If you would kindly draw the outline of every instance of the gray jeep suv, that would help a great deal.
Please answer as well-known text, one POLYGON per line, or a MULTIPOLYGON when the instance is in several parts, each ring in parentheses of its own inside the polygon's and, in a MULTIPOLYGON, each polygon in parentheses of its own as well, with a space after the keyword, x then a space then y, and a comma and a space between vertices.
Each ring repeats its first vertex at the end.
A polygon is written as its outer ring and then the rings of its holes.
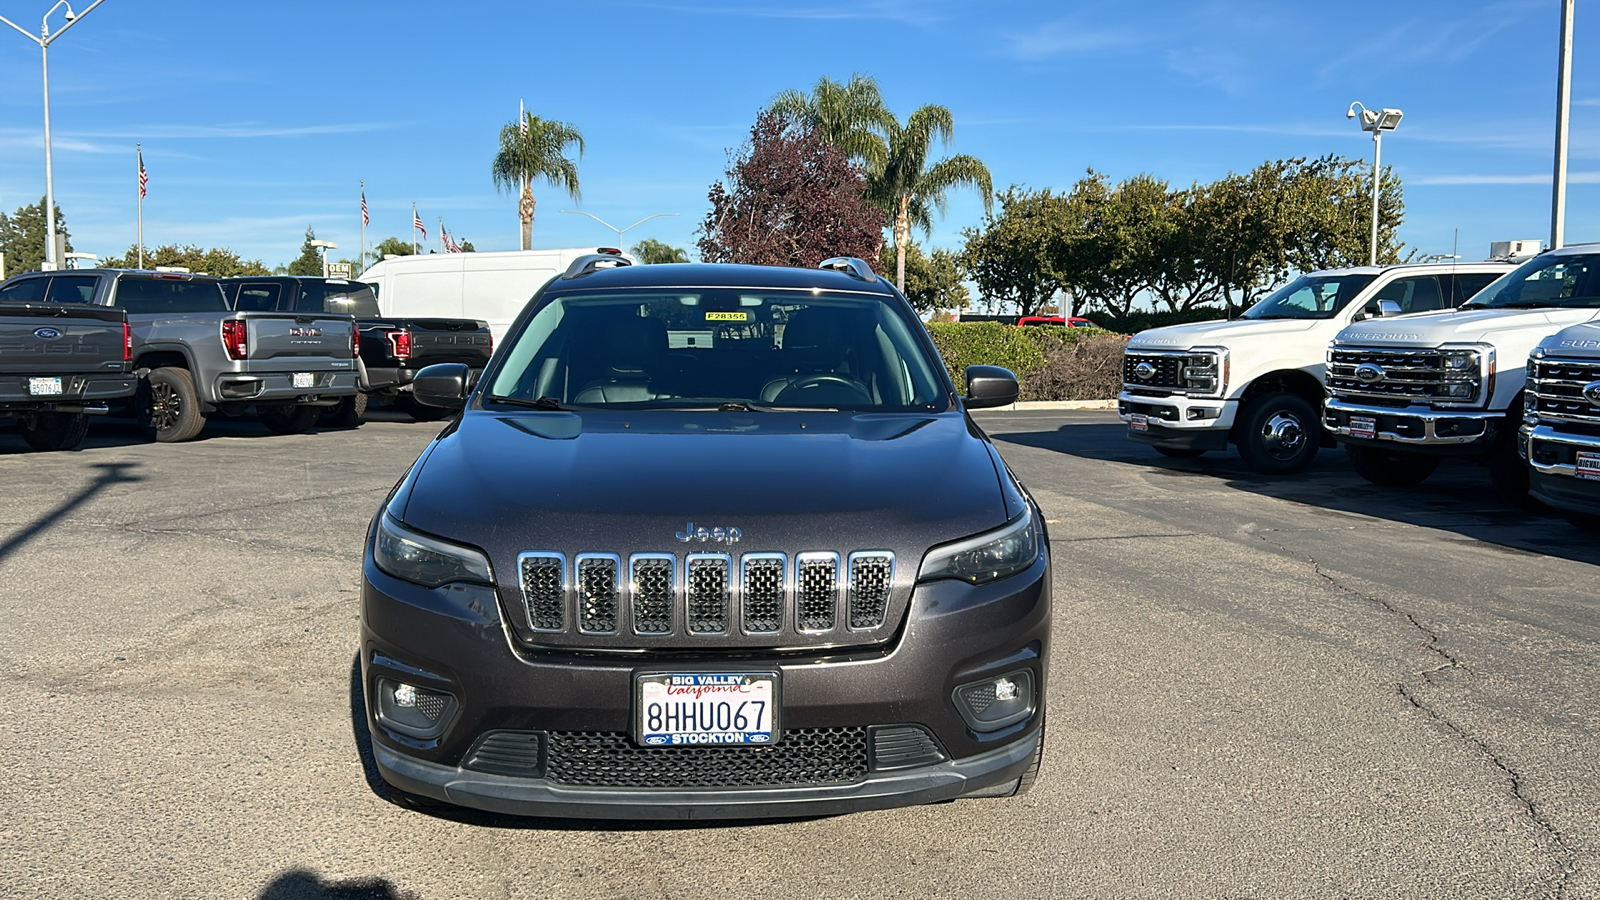
POLYGON ((1013 402, 1018 386, 1010 371, 977 365, 966 370, 969 396, 960 397, 905 298, 858 259, 829 260, 818 270, 726 265, 630 265, 615 257, 584 257, 538 292, 475 385, 461 364, 429 366, 414 381, 418 401, 462 409, 382 503, 365 546, 360 659, 377 769, 399 803, 437 801, 494 811, 543 816, 678 819, 826 814, 1020 792, 1033 782, 1042 753, 1051 606, 1050 552, 1042 514, 965 409, 1013 402))

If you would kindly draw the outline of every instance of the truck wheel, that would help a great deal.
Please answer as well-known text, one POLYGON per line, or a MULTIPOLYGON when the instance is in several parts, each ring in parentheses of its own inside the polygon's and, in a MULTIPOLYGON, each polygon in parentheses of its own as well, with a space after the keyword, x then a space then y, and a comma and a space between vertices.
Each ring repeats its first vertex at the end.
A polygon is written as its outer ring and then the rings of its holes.
POLYGON ((1259 474, 1289 474, 1303 471, 1310 466, 1320 448, 1321 438, 1321 424, 1311 404, 1297 395, 1285 391, 1257 396, 1243 405, 1236 428, 1238 450, 1247 467, 1259 474))
POLYGON ((1206 452, 1205 450, 1189 448, 1176 448, 1157 446, 1153 446, 1156 452, 1168 458, 1181 459, 1193 459, 1198 458, 1206 452))
POLYGON ((359 391, 356 395, 342 399, 338 405, 324 410, 318 420, 321 425, 333 428, 355 428, 362 424, 369 402, 368 394, 359 391))
POLYGON ((308 431, 317 421, 322 412, 322 407, 293 404, 286 404, 279 406, 266 407, 259 410, 259 418, 268 429, 278 434, 299 434, 308 431))
POLYGON ((83 413, 39 412, 29 420, 19 421, 21 435, 30 448, 36 451, 59 451, 73 449, 81 443, 87 432, 90 417, 83 413))
POLYGON ((443 420, 453 415, 453 411, 440 407, 436 407, 421 403, 409 394, 400 394, 396 402, 397 406, 408 414, 413 420, 421 422, 430 422, 443 420))
POLYGON ((171 443, 191 440, 201 432, 206 424, 191 373, 186 369, 174 367, 162 367, 151 370, 141 384, 140 418, 146 433, 159 442, 171 443))
POLYGON ((1538 508, 1541 504, 1529 494, 1530 483, 1529 466, 1516 449, 1518 431, 1521 425, 1522 396, 1518 394, 1513 403, 1502 431, 1489 451, 1488 464, 1491 483, 1501 499, 1511 505, 1525 510, 1538 508))
POLYGON ((1439 457, 1411 452, 1347 445, 1346 450, 1350 461, 1357 474, 1372 484, 1387 487, 1412 487, 1427 479, 1443 460, 1439 457))

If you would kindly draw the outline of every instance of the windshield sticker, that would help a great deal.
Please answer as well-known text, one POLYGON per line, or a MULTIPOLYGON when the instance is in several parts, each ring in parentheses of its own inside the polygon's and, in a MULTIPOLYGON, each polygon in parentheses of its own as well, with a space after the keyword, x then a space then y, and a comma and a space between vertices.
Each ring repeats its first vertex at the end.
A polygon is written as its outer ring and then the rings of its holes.
POLYGON ((705 321, 719 321, 746 322, 750 320, 750 314, 744 311, 724 312, 713 312, 709 311, 705 313, 705 321))

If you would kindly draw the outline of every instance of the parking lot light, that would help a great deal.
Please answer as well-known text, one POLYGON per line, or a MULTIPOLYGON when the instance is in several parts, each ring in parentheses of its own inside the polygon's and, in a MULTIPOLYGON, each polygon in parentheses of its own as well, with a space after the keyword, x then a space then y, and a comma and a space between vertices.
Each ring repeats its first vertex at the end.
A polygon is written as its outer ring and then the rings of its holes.
POLYGON ((1380 110, 1369 110, 1358 101, 1351 104, 1347 111, 1347 118, 1356 118, 1356 111, 1360 109, 1360 128, 1372 133, 1374 142, 1374 160, 1372 198, 1372 220, 1369 265, 1376 265, 1379 216, 1379 203, 1381 179, 1381 137, 1383 132, 1395 130, 1402 119, 1404 113, 1398 109, 1384 108, 1380 110))

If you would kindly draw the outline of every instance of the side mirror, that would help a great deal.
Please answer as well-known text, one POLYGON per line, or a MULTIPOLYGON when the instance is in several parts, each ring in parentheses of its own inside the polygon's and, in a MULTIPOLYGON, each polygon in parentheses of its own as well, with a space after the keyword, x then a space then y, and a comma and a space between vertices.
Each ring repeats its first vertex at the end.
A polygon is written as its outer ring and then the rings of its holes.
POLYGON ((973 365, 964 369, 968 392, 962 403, 969 409, 978 409, 1004 406, 1015 402, 1019 393, 1019 386, 1015 375, 1009 370, 1001 367, 984 365, 973 365))
POLYGON ((463 408, 469 392, 469 366, 459 363, 442 363, 427 366, 418 371, 412 382, 414 398, 424 405, 454 410, 463 408))
POLYGON ((1384 299, 1378 301, 1378 313, 1380 317, 1384 317, 1397 316, 1402 314, 1402 310, 1400 306, 1396 301, 1384 299))

